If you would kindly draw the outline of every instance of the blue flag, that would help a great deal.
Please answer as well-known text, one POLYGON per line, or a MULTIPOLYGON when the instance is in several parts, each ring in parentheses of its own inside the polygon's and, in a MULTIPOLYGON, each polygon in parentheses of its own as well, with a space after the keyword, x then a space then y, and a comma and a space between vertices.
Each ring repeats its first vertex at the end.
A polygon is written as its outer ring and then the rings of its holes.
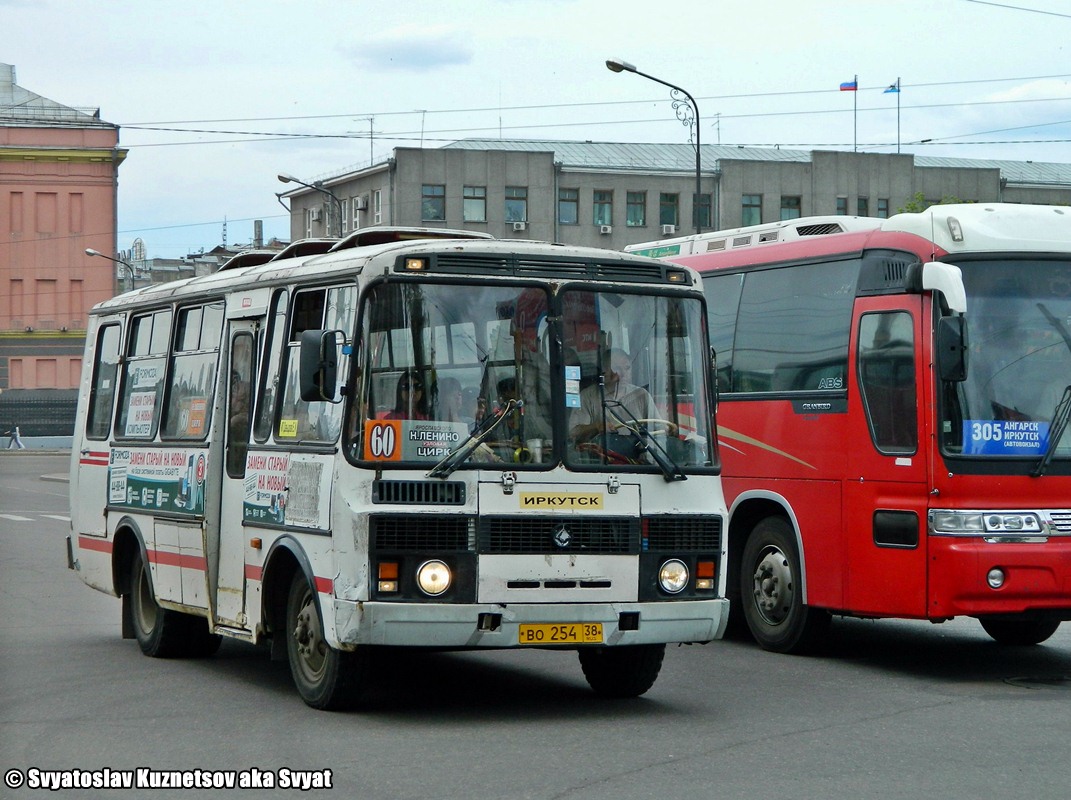
POLYGON ((888 86, 883 93, 899 93, 900 91, 899 83, 898 82, 888 86))

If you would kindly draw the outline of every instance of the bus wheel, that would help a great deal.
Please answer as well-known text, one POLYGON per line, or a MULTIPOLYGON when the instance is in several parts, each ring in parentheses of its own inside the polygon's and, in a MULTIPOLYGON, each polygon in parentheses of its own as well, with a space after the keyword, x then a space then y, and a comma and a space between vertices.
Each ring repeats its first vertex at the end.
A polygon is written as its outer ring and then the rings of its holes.
POLYGON ((1055 633, 1061 622, 1057 620, 1013 620, 989 618, 983 618, 979 620, 984 630, 997 642, 1003 645, 1018 646, 1029 646, 1038 644, 1047 640, 1055 633))
POLYGON ((286 611, 286 628, 288 661, 295 685, 304 702, 311 707, 323 710, 336 710, 350 707, 357 701, 357 691, 364 673, 366 655, 337 650, 329 646, 324 637, 323 623, 313 590, 302 573, 297 572, 291 584, 286 611))
POLYGON ((214 654, 219 647, 222 637, 209 632, 207 619, 162 608, 156 603, 143 557, 139 551, 131 562, 129 586, 129 603, 125 605, 136 638, 143 653, 151 657, 166 658, 204 657, 214 654))
POLYGON ((621 646, 579 649, 578 653, 581 666, 586 679, 592 689, 602 697, 629 698, 641 696, 652 687, 661 669, 665 652, 665 644, 621 646))
POLYGON ((803 652, 810 647, 825 633, 830 621, 829 613, 803 605, 800 581, 800 558, 792 530, 785 518, 773 516, 761 520, 751 532, 743 551, 740 573, 741 603, 748 627, 758 644, 765 650, 783 653, 803 652))

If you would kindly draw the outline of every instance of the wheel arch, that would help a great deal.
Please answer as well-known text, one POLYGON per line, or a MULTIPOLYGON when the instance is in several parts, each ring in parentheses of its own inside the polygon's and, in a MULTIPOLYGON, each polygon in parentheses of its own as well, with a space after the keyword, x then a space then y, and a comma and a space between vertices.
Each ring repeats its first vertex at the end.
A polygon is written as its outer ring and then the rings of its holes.
MULTIPOLYGON (((285 629, 286 609, 289 590, 295 574, 301 573, 315 590, 315 575, 310 561, 302 546, 293 536, 285 535, 273 541, 265 558, 262 580, 262 625, 268 633, 285 629)), ((286 646, 284 638, 271 635, 272 660, 286 659, 286 646)), ((324 617, 320 604, 319 593, 314 590, 313 595, 322 621, 324 617)))
MULTIPOLYGON (((148 550, 142 531, 136 520, 128 516, 123 516, 117 523, 113 537, 112 562, 112 576, 113 590, 117 596, 125 595, 129 589, 130 574, 135 555, 140 554, 147 568, 149 564, 148 550)), ((152 569, 146 569, 147 579, 155 597, 152 569)))
POLYGON ((807 575, 806 553, 804 549, 798 521, 791 505, 785 497, 775 492, 758 490, 740 494, 734 501, 729 511, 729 531, 728 548, 729 556, 728 585, 734 592, 737 585, 741 559, 746 542, 754 528, 762 519, 772 516, 779 516, 786 520, 791 527, 795 538, 800 565, 800 573, 799 578, 802 600, 806 605, 808 584, 807 575))

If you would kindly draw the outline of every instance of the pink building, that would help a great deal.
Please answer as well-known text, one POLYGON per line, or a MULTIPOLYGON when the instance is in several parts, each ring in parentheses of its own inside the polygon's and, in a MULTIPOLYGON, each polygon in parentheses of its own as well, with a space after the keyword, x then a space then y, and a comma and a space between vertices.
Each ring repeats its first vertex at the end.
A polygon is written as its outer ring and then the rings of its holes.
POLYGON ((117 253, 117 171, 127 152, 118 146, 119 127, 101 120, 98 109, 77 109, 59 104, 15 84, 15 67, 0 63, 0 325, 0 432, 18 424, 24 436, 68 434, 72 429, 88 310, 95 304, 114 295, 118 265, 104 259, 87 257, 86 247, 111 255, 117 253))

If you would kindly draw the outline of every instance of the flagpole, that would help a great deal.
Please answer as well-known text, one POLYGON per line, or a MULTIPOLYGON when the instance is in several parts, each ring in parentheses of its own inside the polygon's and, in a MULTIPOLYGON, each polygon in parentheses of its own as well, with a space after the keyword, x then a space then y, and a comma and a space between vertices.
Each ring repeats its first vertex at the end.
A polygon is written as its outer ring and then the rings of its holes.
POLYGON ((853 152, 857 152, 857 108, 858 86, 858 76, 854 75, 853 81, 856 87, 856 90, 853 94, 853 152))
POLYGON ((896 83, 897 109, 897 153, 900 154, 901 150, 900 114, 900 77, 898 76, 896 83))

